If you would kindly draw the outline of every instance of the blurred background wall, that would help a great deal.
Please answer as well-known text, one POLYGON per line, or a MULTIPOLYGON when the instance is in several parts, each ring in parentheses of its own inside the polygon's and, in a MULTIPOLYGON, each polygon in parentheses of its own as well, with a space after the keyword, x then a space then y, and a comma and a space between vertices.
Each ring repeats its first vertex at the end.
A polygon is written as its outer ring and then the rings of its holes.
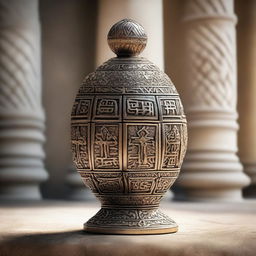
POLYGON ((43 102, 46 114, 46 135, 47 139, 45 145, 46 157, 45 162, 46 168, 50 174, 51 178, 43 185, 42 192, 45 197, 66 198, 68 191, 68 187, 66 181, 67 174, 71 166, 70 135, 70 115, 73 102, 78 89, 81 82, 86 75, 94 70, 95 66, 95 52, 97 12, 97 1, 81 0, 70 1, 68 0, 46 0, 40 1, 40 9, 42 32, 42 60, 43 92, 43 102))

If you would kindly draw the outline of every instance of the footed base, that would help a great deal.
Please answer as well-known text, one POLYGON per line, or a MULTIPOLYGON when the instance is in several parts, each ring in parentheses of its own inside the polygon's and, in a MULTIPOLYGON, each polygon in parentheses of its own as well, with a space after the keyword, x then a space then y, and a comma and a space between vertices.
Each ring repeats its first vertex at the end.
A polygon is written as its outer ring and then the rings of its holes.
POLYGON ((96 233, 115 234, 156 234, 173 233, 178 231, 178 227, 176 223, 170 218, 159 210, 157 209, 132 209, 128 208, 122 209, 117 209, 103 208, 84 225, 84 230, 88 232, 96 233))

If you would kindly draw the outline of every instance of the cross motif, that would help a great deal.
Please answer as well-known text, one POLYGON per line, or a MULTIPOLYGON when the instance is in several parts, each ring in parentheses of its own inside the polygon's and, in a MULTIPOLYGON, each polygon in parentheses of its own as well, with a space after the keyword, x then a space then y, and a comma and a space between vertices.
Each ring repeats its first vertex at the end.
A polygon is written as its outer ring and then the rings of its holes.
POLYGON ((135 137, 131 137, 131 143, 132 143, 138 146, 139 156, 139 166, 144 167, 142 166, 147 166, 148 162, 147 156, 148 154, 147 150, 149 145, 152 145, 153 142, 151 141, 155 138, 148 136, 149 132, 147 130, 145 126, 143 126, 137 133, 138 136, 135 137))

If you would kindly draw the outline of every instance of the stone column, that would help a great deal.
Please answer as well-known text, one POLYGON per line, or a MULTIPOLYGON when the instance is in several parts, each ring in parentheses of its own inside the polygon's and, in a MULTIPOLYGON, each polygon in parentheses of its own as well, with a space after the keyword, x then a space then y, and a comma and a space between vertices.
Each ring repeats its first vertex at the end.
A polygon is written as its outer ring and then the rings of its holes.
POLYGON ((185 100, 185 111, 188 117, 189 133, 189 140, 187 156, 182 168, 181 175, 177 183, 184 189, 186 198, 200 200, 241 200, 242 196, 241 189, 249 183, 249 179, 243 172, 242 166, 236 154, 237 150, 237 132, 238 128, 236 107, 237 103, 236 37, 235 25, 236 23, 236 17, 233 10, 234 0, 189 0, 184 3, 184 14, 183 19, 185 31, 185 62, 187 65, 184 69, 185 83, 186 91, 184 96, 185 100))
POLYGON ((39 183, 47 179, 47 172, 45 171, 43 162, 44 156, 42 145, 45 139, 43 134, 44 128, 44 114, 41 103, 40 38, 40 30, 38 14, 38 1, 34 0, 0 0, 0 13, 1 17, 0 22, 0 82, 0 139, 1 143, 0 152, 0 199, 40 199, 39 183))
POLYGON ((250 0, 245 1, 241 0, 238 0, 236 3, 236 8, 239 19, 238 26, 238 104, 239 118, 240 130, 238 135, 239 155, 242 163, 244 167, 244 171, 251 177, 251 185, 244 191, 246 196, 251 196, 256 197, 256 98, 256 74, 255 70, 256 66, 256 0, 250 0))

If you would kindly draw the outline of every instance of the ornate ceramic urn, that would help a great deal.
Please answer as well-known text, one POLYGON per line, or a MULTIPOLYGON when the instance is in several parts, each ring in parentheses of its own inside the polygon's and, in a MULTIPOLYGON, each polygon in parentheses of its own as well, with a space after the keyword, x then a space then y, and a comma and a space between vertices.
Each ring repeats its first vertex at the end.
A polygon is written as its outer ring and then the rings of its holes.
POLYGON ((102 204, 101 210, 84 225, 84 229, 89 232, 121 234, 148 234, 177 232, 177 224, 158 209, 160 201, 164 194, 172 185, 178 176, 185 153, 187 144, 187 132, 186 121, 180 98, 173 84, 167 75, 147 59, 136 56, 146 47, 147 37, 142 26, 133 20, 125 19, 113 25, 108 34, 108 44, 117 57, 109 60, 100 66, 85 78, 78 92, 72 111, 72 125, 71 130, 73 159, 83 181, 93 192, 102 204))

